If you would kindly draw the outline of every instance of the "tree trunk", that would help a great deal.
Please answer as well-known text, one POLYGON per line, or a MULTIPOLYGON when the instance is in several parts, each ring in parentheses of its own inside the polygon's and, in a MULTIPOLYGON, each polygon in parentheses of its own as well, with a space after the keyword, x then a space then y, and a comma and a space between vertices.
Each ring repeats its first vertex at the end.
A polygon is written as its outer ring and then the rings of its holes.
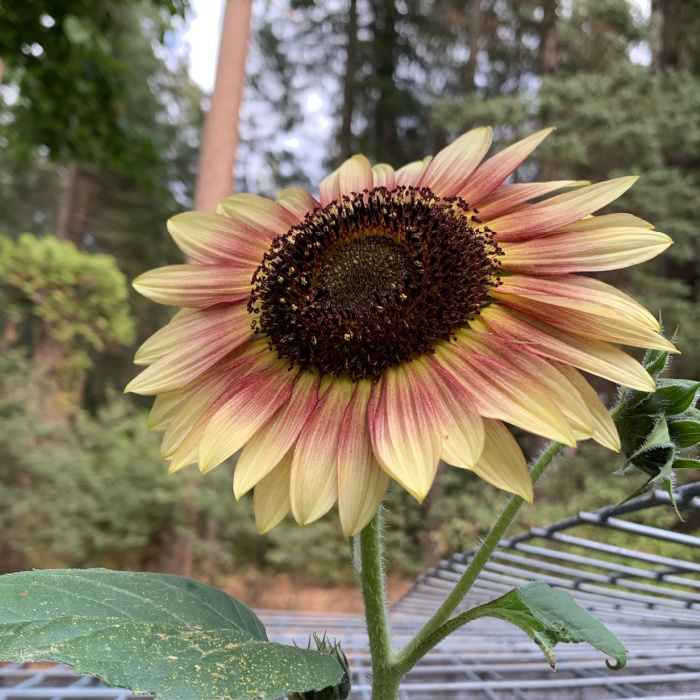
POLYGON ((651 5, 651 11, 649 23, 649 30, 651 54, 651 67, 652 71, 655 75, 660 73, 662 69, 663 36, 664 20, 662 4, 662 0, 652 0, 651 5))
POLYGON ((543 3, 543 16, 540 28, 540 43, 539 54, 540 70, 543 75, 553 75, 557 73, 559 60, 557 42, 557 0, 546 0, 543 3))
POLYGON ((68 166, 67 182, 60 203, 56 233, 57 239, 71 241, 80 247, 85 231, 92 188, 90 180, 96 176, 90 173, 78 161, 71 161, 68 166))
POLYGON ((463 82, 463 89, 465 93, 473 92, 476 88, 475 80, 477 69, 477 64, 480 38, 482 32, 483 18, 481 0, 472 0, 471 9, 469 13, 469 57, 465 67, 463 82))
POLYGON ((357 57, 357 0, 350 0, 347 27, 346 59, 344 81, 342 117, 340 136, 340 152, 339 159, 341 163, 352 155, 353 148, 352 141, 352 121, 354 110, 354 98, 355 76, 357 57))
POLYGON ((397 126, 399 111, 397 103, 398 89, 394 81, 398 48, 396 27, 397 13, 394 0, 376 0, 374 4, 375 14, 374 39, 375 80, 380 94, 375 106, 374 121, 375 155, 377 161, 390 163, 395 165, 404 161, 402 150, 397 135, 397 126))
POLYGON ((252 0, 226 0, 218 59, 215 86, 211 98, 211 106, 205 122, 195 197, 195 209, 205 211, 215 211, 219 201, 233 191, 235 161, 239 138, 239 114, 246 73, 246 59, 251 17, 252 0))

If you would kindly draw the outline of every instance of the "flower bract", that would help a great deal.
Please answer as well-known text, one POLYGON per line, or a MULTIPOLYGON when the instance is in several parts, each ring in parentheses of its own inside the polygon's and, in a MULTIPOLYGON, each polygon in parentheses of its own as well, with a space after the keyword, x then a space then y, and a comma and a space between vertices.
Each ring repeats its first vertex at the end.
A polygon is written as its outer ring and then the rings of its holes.
POLYGON ((612 286, 580 273, 613 270, 649 260, 671 244, 670 238, 631 214, 593 215, 625 192, 636 178, 625 177, 597 184, 569 181, 503 184, 552 129, 541 131, 483 160, 491 147, 492 129, 480 128, 466 133, 434 157, 396 169, 355 155, 320 183, 319 199, 299 188, 284 189, 275 201, 246 193, 224 198, 217 213, 188 212, 170 219, 169 232, 191 262, 150 271, 134 281, 136 289, 151 300, 183 308, 137 351, 136 363, 148 366, 126 389, 155 397, 149 426, 164 431, 162 451, 173 472, 195 462, 206 473, 240 450, 233 478, 236 498, 253 489, 258 530, 268 531, 290 512, 300 524, 312 523, 337 505, 344 534, 357 534, 376 513, 391 477, 420 501, 429 493, 440 461, 471 471, 489 483, 532 501, 532 488, 525 459, 505 423, 569 445, 589 437, 616 451, 621 442, 605 407, 580 370, 641 391, 654 391, 654 382, 643 366, 619 349, 617 344, 673 351, 650 312, 612 286))

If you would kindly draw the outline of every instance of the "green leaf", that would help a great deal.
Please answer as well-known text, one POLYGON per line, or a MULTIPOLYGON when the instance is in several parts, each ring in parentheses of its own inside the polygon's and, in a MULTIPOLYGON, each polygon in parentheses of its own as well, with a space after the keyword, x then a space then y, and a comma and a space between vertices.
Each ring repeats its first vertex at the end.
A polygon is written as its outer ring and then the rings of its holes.
POLYGON ((606 661, 609 667, 619 671, 625 666, 627 651, 618 638, 589 613, 577 604, 570 594, 560 589, 553 588, 544 582, 538 581, 521 588, 512 590, 506 595, 476 609, 478 617, 491 616, 506 620, 520 627, 540 646, 552 668, 556 666, 553 649, 558 642, 573 643, 587 642, 616 660, 616 664, 612 665, 606 661))
POLYGON ((669 433, 672 440, 679 449, 686 449, 694 446, 700 442, 700 422, 692 420, 681 420, 669 423, 669 433))
POLYGON ((191 700, 196 697, 229 700, 253 698, 272 698, 291 693, 327 687, 339 682, 343 672, 335 659, 317 652, 268 642, 262 623, 248 607, 223 592, 184 577, 94 569, 90 570, 53 570, 16 573, 0 577, 0 660, 22 662, 48 660, 69 664, 79 673, 95 674, 107 684, 124 687, 165 700, 191 700))

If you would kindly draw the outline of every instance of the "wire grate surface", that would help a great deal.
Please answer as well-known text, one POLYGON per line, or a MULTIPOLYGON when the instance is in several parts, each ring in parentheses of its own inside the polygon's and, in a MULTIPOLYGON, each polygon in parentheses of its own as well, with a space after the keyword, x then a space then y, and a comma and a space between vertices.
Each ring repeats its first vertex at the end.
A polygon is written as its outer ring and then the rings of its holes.
MULTIPOLYGON (((521 630, 496 619, 479 619, 449 637, 408 674, 401 687, 400 700, 602 700, 642 698, 649 700, 700 700, 700 538, 642 525, 624 518, 640 510, 671 505, 667 493, 657 492, 616 509, 606 508, 504 540, 465 601, 464 608, 481 603, 538 578, 566 590, 610 628, 630 650, 627 666, 618 672, 607 670, 601 653, 586 644, 556 646, 557 672, 551 672, 539 648, 521 630), (635 536, 635 549, 607 544, 598 536, 612 529, 635 536), (659 541, 675 544, 674 557, 656 555, 654 544, 659 541)), ((370 664, 363 618, 358 615, 259 610, 271 641, 305 645, 310 634, 325 632, 341 641, 353 673, 352 700, 371 700, 370 664)), ((107 688, 91 677, 73 675, 68 667, 60 665, 36 667, 8 664, 0 667, 0 700, 128 700, 133 697, 128 691, 107 688)), ((392 620, 396 646, 405 644, 428 615, 437 608, 474 553, 468 552, 444 561, 418 579, 410 591, 393 607, 392 620)), ((700 513, 700 484, 692 484, 677 490, 678 508, 688 513, 700 513)))

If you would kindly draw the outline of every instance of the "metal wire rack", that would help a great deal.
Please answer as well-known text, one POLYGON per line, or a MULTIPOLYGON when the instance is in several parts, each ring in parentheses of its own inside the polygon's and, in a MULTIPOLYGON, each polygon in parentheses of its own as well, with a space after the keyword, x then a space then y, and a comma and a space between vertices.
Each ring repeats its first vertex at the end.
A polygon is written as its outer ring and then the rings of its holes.
MULTIPOLYGON (((551 672, 538 647, 521 631, 499 620, 479 619, 449 637, 407 675, 400 692, 402 700, 596 700, 643 698, 650 700, 700 700, 700 538, 634 522, 636 512, 671 505, 668 494, 658 491, 617 508, 604 508, 504 540, 464 602, 464 608, 481 603, 538 578, 566 590, 617 634, 630 651, 626 669, 616 672, 606 669, 601 653, 586 644, 557 646, 557 673, 551 672), (634 549, 607 544, 611 531, 626 533, 634 538, 634 549), (658 542, 674 544, 674 557, 658 554, 658 542)), ((340 641, 350 662, 353 676, 352 700, 370 700, 370 663, 363 619, 358 615, 268 611, 258 611, 273 642, 306 644, 310 634, 326 632, 340 641)), ((74 676, 68 667, 60 665, 36 667, 8 664, 0 668, 0 700, 127 700, 132 697, 128 691, 107 688, 89 676, 74 676)), ((396 645, 405 644, 428 614, 438 607, 475 552, 459 553, 430 570, 393 606, 392 621, 396 645)), ((678 508, 685 514, 700 513, 700 483, 679 488, 676 494, 678 508)))

